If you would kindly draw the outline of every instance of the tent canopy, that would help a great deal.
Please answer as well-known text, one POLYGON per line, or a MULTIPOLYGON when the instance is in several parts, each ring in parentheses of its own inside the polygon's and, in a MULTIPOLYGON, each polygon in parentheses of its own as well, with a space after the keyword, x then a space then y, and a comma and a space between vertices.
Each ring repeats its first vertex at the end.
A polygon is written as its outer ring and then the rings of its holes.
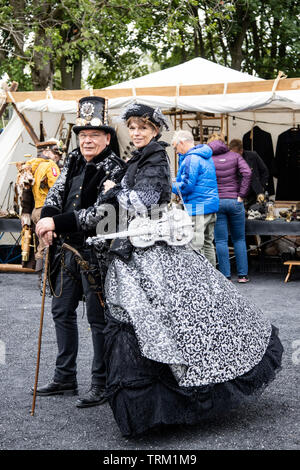
MULTIPOLYGON (((154 106, 159 106, 165 109, 176 107, 185 110, 215 113, 224 113, 265 108, 271 108, 275 109, 284 107, 298 109, 300 105, 300 91, 288 90, 275 92, 280 80, 268 81, 215 63, 202 58, 196 58, 182 64, 152 73, 108 87, 103 90, 113 90, 132 89, 132 97, 113 98, 109 100, 109 107, 113 108, 123 106, 136 99, 140 102, 154 106), (176 87, 175 96, 162 96, 159 91, 166 87, 176 87), (138 90, 148 88, 149 95, 146 90, 142 96, 138 94, 138 90), (150 94, 152 89, 154 94, 150 94)), ((291 84, 292 88, 300 85, 299 79, 297 83, 291 84)))
POLYGON ((137 101, 154 106, 159 106, 165 109, 176 108, 195 111, 215 113, 224 113, 266 108, 275 110, 284 108, 293 109, 300 109, 300 78, 288 78, 282 79, 283 73, 273 80, 266 80, 222 66, 201 58, 196 58, 182 64, 133 79, 99 90, 68 90, 37 92, 14 92, 7 97, 8 101, 25 102, 28 98, 32 101, 43 101, 46 97, 66 101, 77 100, 84 96, 91 94, 108 98, 108 109, 116 109, 127 105, 133 101, 137 101))
POLYGON ((145 75, 141 77, 125 81, 113 86, 107 87, 110 89, 146 87, 174 86, 181 85, 195 85, 202 84, 225 83, 239 82, 260 81, 262 79, 223 66, 202 58, 195 58, 182 64, 145 75))

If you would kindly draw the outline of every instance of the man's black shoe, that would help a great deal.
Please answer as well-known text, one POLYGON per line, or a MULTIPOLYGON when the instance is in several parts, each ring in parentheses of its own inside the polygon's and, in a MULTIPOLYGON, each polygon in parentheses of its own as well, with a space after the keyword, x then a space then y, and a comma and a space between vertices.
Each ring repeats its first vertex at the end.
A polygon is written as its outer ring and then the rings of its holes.
POLYGON ((90 390, 85 397, 82 398, 77 400, 76 405, 79 408, 91 407, 94 406, 101 405, 107 401, 107 399, 105 395, 105 389, 101 386, 96 385, 92 385, 90 390))
MULTIPOLYGON (((42 387, 38 387, 36 391, 36 395, 42 396, 61 395, 71 395, 73 396, 78 394, 78 392, 77 383, 71 382, 73 383, 60 383, 52 382, 42 387)), ((32 387, 31 391, 32 395, 34 393, 34 389, 32 387)))

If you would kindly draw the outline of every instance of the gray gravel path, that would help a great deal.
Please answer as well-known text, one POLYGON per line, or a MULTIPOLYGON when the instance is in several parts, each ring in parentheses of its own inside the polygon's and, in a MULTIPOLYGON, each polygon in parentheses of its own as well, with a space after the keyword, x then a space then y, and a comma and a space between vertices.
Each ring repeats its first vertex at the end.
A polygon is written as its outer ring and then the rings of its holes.
MULTIPOLYGON (((30 415, 32 400, 30 389, 34 383, 41 302, 36 275, 30 274, 0 272, 0 382, 1 398, 0 421, 0 450, 120 450, 127 451, 144 450, 156 452, 160 450, 300 450, 299 423, 300 315, 300 275, 295 274, 292 281, 285 285, 283 274, 252 274, 250 284, 237 286, 250 299, 261 308, 280 331, 280 336, 285 350, 282 371, 256 402, 236 410, 221 418, 191 427, 179 426, 153 432, 135 439, 126 439, 121 436, 108 404, 88 409, 77 409, 75 405, 76 397, 37 397, 35 415, 30 415)), ((92 350, 90 333, 82 303, 78 310, 80 345, 78 360, 78 378, 80 395, 89 389, 92 350)), ((39 383, 46 384, 52 377, 56 353, 55 333, 50 311, 50 299, 46 298, 39 383)))

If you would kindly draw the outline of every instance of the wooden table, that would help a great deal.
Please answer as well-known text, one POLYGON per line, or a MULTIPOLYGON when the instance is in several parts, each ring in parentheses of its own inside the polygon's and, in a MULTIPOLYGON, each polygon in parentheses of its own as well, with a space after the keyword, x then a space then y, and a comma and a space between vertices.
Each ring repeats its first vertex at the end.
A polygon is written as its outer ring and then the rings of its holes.
POLYGON ((0 218, 0 234, 1 232, 20 233, 22 229, 22 227, 21 222, 19 218, 0 218))
POLYGON ((287 275, 284 282, 288 282, 289 279, 291 274, 292 268, 294 266, 300 266, 300 260, 289 260, 284 262, 284 265, 288 265, 289 266, 287 275))
MULTIPOLYGON (((280 218, 273 221, 260 220, 252 219, 246 219, 246 235, 265 235, 274 236, 277 238, 258 244, 254 249, 259 248, 264 245, 270 244, 279 239, 284 238, 288 236, 300 236, 300 221, 296 221, 286 222, 285 219, 280 218)), ((284 282, 288 282, 289 278, 290 278, 293 266, 300 266, 300 259, 296 260, 289 260, 284 262, 283 264, 289 266, 287 275, 284 282)))
POLYGON ((245 228, 246 232, 246 235, 273 235, 281 237, 291 235, 296 236, 300 236, 300 221, 296 221, 286 222, 285 219, 280 218, 273 221, 262 220, 252 219, 246 219, 246 224, 245 228))

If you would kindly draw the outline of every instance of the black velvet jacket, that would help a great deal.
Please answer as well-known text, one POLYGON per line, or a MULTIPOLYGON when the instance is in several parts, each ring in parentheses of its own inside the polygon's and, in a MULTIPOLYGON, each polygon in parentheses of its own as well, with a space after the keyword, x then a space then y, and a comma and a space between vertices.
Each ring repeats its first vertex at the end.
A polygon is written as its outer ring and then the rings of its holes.
MULTIPOLYGON (((154 204, 159 204, 168 203, 171 198, 171 189, 172 185, 171 180, 169 160, 165 148, 168 144, 164 142, 157 142, 154 138, 149 144, 141 149, 136 150, 132 153, 132 157, 127 164, 127 169, 122 184, 118 184, 111 190, 106 193, 106 198, 111 201, 125 191, 134 191, 141 194, 150 190, 156 191, 159 195, 159 199, 154 204)), ((147 202, 143 201, 146 206, 147 202)))

